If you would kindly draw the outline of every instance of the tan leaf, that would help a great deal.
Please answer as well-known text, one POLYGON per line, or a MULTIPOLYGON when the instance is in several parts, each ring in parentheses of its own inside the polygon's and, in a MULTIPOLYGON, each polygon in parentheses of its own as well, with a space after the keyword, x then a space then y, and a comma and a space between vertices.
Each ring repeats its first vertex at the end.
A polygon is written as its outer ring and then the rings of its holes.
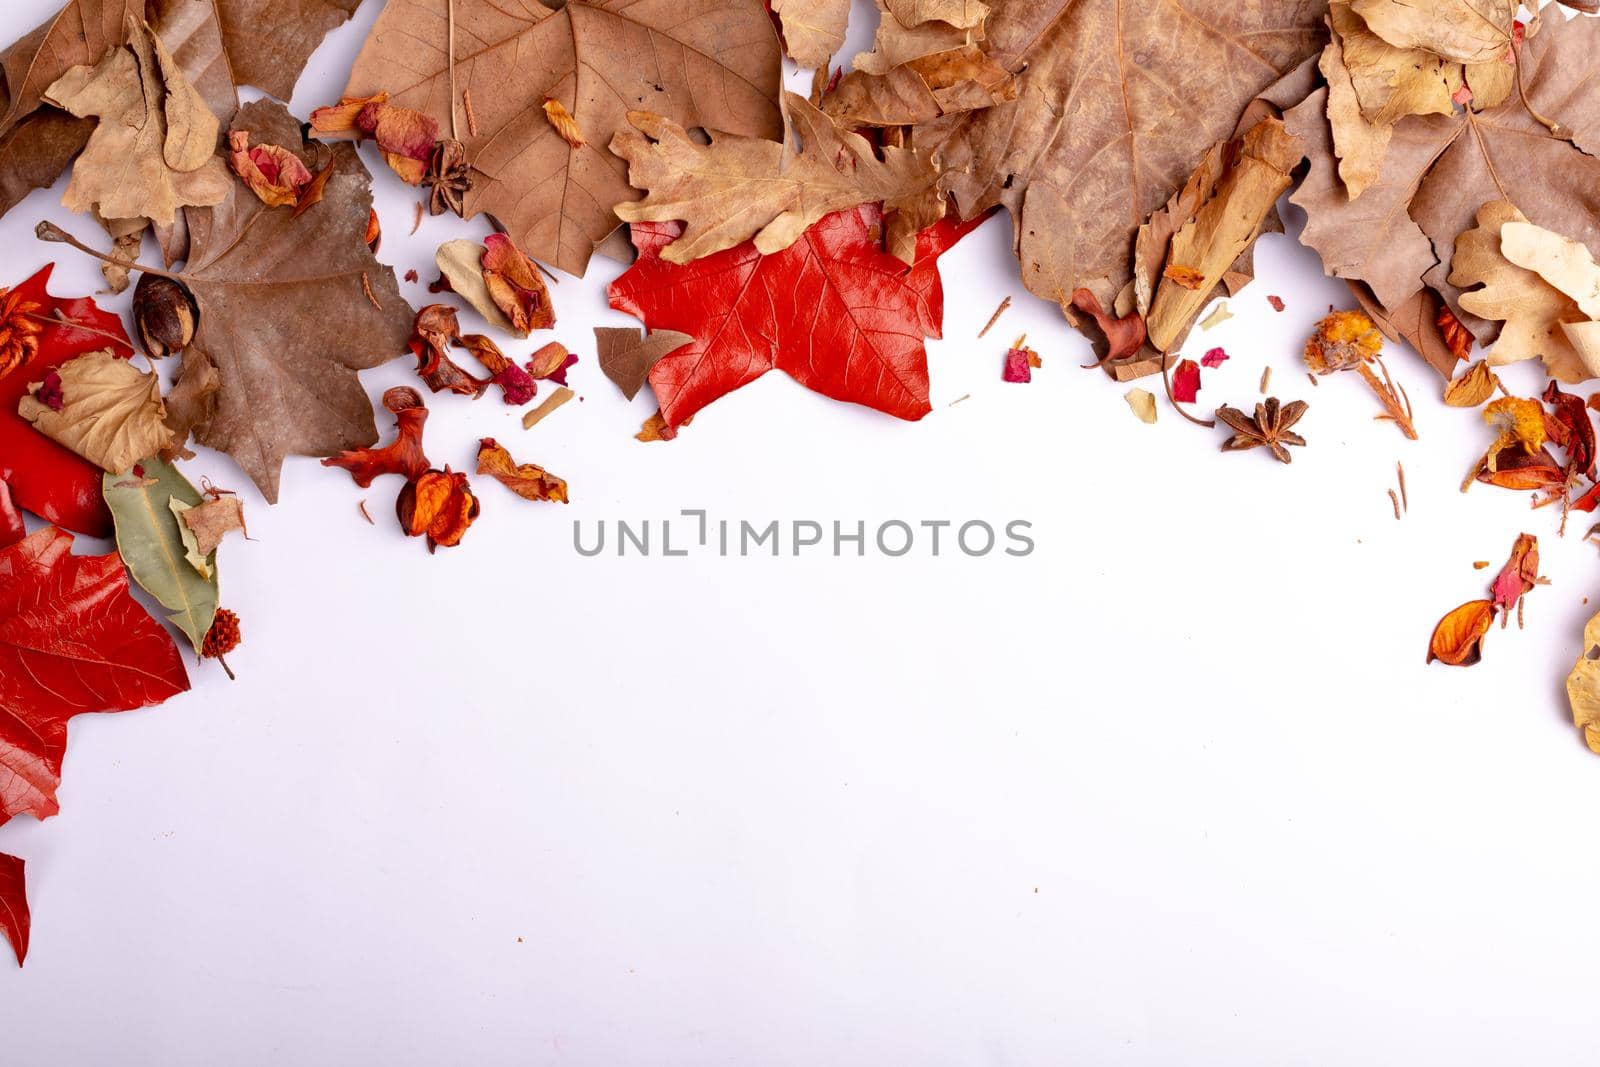
POLYGON ((1483 110, 1497 106, 1505 101, 1516 88, 1516 69, 1513 63, 1502 60, 1494 60, 1483 63, 1467 65, 1464 69, 1466 82, 1471 92, 1469 106, 1476 110, 1483 110))
POLYGON ((1016 98, 1016 80, 977 45, 965 44, 958 47, 912 58, 880 75, 857 70, 846 73, 822 101, 823 109, 843 126, 895 126, 927 123, 943 117, 987 108, 1016 98))
POLYGON ((881 76, 898 67, 921 58, 979 43, 985 39, 984 21, 980 20, 965 26, 939 19, 918 20, 922 4, 917 0, 877 0, 880 16, 872 51, 855 55, 850 65, 854 71, 881 76), (908 18, 902 20, 896 13, 897 9, 908 18))
POLYGON ((235 530, 246 532, 241 501, 237 496, 226 494, 216 496, 199 505, 187 509, 181 517, 182 524, 194 537, 201 555, 208 557, 216 549, 226 534, 235 530))
POLYGON ((568 387, 560 386, 534 409, 529 411, 523 418, 522 425, 525 430, 530 429, 575 397, 576 393, 568 387))
POLYGON ((887 13, 903 26, 916 27, 931 21, 937 21, 959 29, 970 29, 982 26, 989 14, 989 6, 977 0, 884 0, 883 5, 887 13))
POLYGON ((1505 54, 1511 43, 1512 24, 1519 5, 1517 0, 1429 0, 1425 4, 1412 0, 1352 0, 1351 7, 1379 37, 1396 47, 1421 49, 1460 63, 1478 63, 1497 59, 1505 54))
POLYGON ((1583 650, 1567 678, 1567 692, 1574 725, 1581 730, 1586 744, 1593 753, 1600 754, 1600 613, 1586 623, 1583 638, 1583 650))
POLYGON ((772 0, 771 8, 781 21, 787 54, 802 68, 818 68, 827 66, 844 41, 852 0, 772 0))
MULTIPOLYGON (((741 0, 681 0, 641 3, 630 0, 571 0, 563 5, 456 0, 455 92, 471 92, 479 135, 458 124, 475 180, 464 204, 468 217, 489 212, 529 256, 581 275, 594 249, 619 225, 612 206, 637 197, 607 147, 634 110, 652 111, 688 129, 699 127, 743 136, 778 138, 782 131, 778 102, 781 57, 775 31, 763 5, 741 0), (573 116, 588 142, 576 149, 558 135, 542 110, 546 98, 558 99, 573 116)), ((447 26, 439 0, 388 0, 357 60, 345 96, 366 97, 388 90, 394 103, 424 111, 450 130, 452 105, 447 26)))
POLYGON ((631 327, 596 327, 594 331, 600 368, 607 378, 617 385, 627 399, 633 400, 643 386, 651 369, 663 356, 695 339, 691 335, 669 330, 650 331, 642 339, 638 329, 631 327))
POLYGON ((994 0, 986 27, 989 53, 1003 68, 1020 73, 1017 100, 949 119, 935 130, 919 130, 913 146, 933 153, 966 218, 999 203, 1011 209, 1025 282, 1035 294, 1064 306, 1075 291, 1105 282, 1107 293, 1118 294, 1133 276, 1131 251, 1139 225, 1181 187, 1214 144, 1231 139, 1246 104, 1322 47, 1324 4, 1309 0, 1241 4, 1225 0, 1183 4, 1129 4, 1114 0, 994 0))
POLYGON ((1371 123, 1364 115, 1348 69, 1345 63, 1340 39, 1335 35, 1323 52, 1318 65, 1328 83, 1327 117, 1330 123, 1335 153, 1339 159, 1339 174, 1346 187, 1349 198, 1354 200, 1376 180, 1392 134, 1389 123, 1371 123))
POLYGON ((147 24, 129 22, 129 45, 111 50, 97 65, 72 68, 46 90, 48 101, 79 117, 95 116, 100 120, 75 164, 62 204, 81 213, 95 208, 104 218, 127 219, 147 217, 158 224, 173 224, 178 207, 215 205, 225 199, 232 184, 225 164, 215 154, 219 122, 187 82, 147 24))
POLYGON ((1312 167, 1291 201, 1308 211, 1302 241, 1318 251, 1330 275, 1367 282, 1385 308, 1399 308, 1426 284, 1436 289, 1481 341, 1492 339, 1492 326, 1461 312, 1459 289, 1447 280, 1456 237, 1473 226, 1477 208, 1512 191, 1529 220, 1600 250, 1600 216, 1569 190, 1600 187, 1600 99, 1584 91, 1600 52, 1600 19, 1551 19, 1518 50, 1531 108, 1560 121, 1567 136, 1553 136, 1515 93, 1501 105, 1479 112, 1467 107, 1452 115, 1412 116, 1397 123, 1377 180, 1351 202, 1335 169, 1323 89, 1285 115, 1287 125, 1305 144, 1312 167))
MULTIPOLYGON (((175 495, 168 498, 168 506, 174 517, 183 548, 185 560, 200 577, 208 581, 212 578, 213 572, 208 559, 208 553, 202 551, 196 534, 186 523, 186 514, 195 506, 179 499, 175 495)), ((148 479, 152 487, 160 483, 154 479, 148 479)))
MULTIPOLYGON (((910 150, 888 147, 877 150, 863 136, 838 128, 830 118, 796 93, 785 93, 785 110, 801 144, 798 151, 788 145, 754 138, 719 136, 703 147, 676 124, 657 115, 638 112, 629 117, 642 133, 625 131, 612 140, 612 151, 629 162, 629 182, 650 194, 642 201, 619 204, 617 214, 627 222, 682 220, 686 225, 683 235, 664 249, 663 258, 679 265, 751 240, 763 255, 786 249, 809 227, 827 214, 864 203, 882 201, 887 211, 911 204, 936 184, 938 177, 929 160, 910 150)), ((915 248, 915 233, 891 251, 909 263, 915 248)))
POLYGON ((1458 237, 1450 277, 1453 285, 1482 287, 1461 294, 1462 307, 1475 316, 1505 322, 1498 339, 1487 355, 1488 364, 1499 366, 1537 357, 1543 359, 1551 374, 1564 382, 1576 382, 1595 376, 1598 370, 1586 366, 1561 327, 1562 322, 1584 319, 1575 302, 1534 272, 1512 263, 1503 255, 1501 232, 1503 225, 1527 221, 1518 209, 1505 201, 1491 201, 1477 212, 1477 226, 1458 237))
POLYGON ((1454 113, 1453 95, 1462 85, 1462 66, 1421 49, 1396 48, 1371 31, 1345 0, 1334 0, 1328 9, 1333 31, 1340 41, 1342 56, 1364 116, 1374 124, 1389 125, 1408 115, 1454 113))
POLYGON ((1583 315, 1590 320, 1600 320, 1600 267, 1587 247, 1553 232, 1524 221, 1509 221, 1502 224, 1500 232, 1500 252, 1513 264, 1535 272, 1546 282, 1574 301, 1583 315))
POLYGON ((453 291, 482 316, 489 325, 507 332, 514 332, 510 322, 494 301, 485 283, 482 265, 483 247, 472 240, 458 239, 443 243, 436 252, 436 264, 453 291))
POLYGON ((1493 373, 1487 361, 1480 360, 1472 364, 1458 377, 1447 383, 1443 396, 1444 403, 1452 407, 1471 408, 1481 405, 1493 396, 1499 385, 1499 380, 1493 373))
POLYGON ((4 74, 3 114, 0 118, 0 129, 8 129, 41 106, 46 89, 72 67, 97 63, 108 50, 125 42, 126 19, 142 17, 146 5, 144 0, 67 0, 56 14, 0 53, 0 68, 4 74))
POLYGON ((109 349, 83 355, 59 366, 61 401, 59 412, 38 399, 39 383, 19 401, 18 413, 46 436, 112 474, 128 471, 140 460, 155 455, 170 442, 158 376, 137 370, 128 360, 115 358, 109 349))

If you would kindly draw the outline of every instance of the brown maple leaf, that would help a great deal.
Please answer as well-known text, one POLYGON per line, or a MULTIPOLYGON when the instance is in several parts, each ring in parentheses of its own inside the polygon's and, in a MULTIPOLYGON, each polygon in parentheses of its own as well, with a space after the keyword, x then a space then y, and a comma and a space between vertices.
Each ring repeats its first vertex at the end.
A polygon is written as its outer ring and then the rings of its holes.
POLYGON ((464 203, 467 215, 493 215, 529 255, 581 275, 597 245, 619 226, 612 207, 637 196, 626 181, 623 164, 606 149, 633 111, 652 111, 686 127, 777 139, 782 131, 778 107, 780 54, 773 26, 762 5, 743 0, 678 0, 669 4, 642 4, 629 0, 571 0, 557 10, 536 1, 455 0, 454 72, 445 7, 434 0, 389 0, 357 60, 344 96, 367 97, 386 90, 394 103, 426 112, 465 143, 474 181, 464 203), (584 133, 585 145, 572 147, 547 119, 545 99, 558 100, 584 133), (455 118, 461 108, 455 93, 471 93, 479 132, 475 135, 455 118))
POLYGON ((1078 287, 1103 288, 1113 297, 1132 277, 1130 249, 1140 224, 1179 188, 1213 145, 1230 137, 1250 100, 1320 48, 1325 3, 1309 0, 1245 4, 1216 0, 1189 3, 1133 4, 1118 0, 994 0, 987 24, 989 54, 1019 78, 1018 98, 918 133, 914 145, 932 150, 965 216, 1001 203, 1012 211, 1024 280, 1034 293, 1063 305, 1078 287))

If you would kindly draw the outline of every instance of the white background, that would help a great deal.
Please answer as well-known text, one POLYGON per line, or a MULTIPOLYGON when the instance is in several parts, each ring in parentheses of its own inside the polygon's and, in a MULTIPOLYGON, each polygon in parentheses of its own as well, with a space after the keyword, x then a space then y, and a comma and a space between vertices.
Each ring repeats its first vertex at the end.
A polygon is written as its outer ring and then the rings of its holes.
MULTIPOLYGON (((558 337, 583 355, 572 381, 583 397, 526 434, 498 399, 430 398, 429 453, 467 468, 487 433, 571 481, 571 506, 530 505, 480 478, 485 513, 462 547, 430 556, 392 524, 392 483, 358 491, 344 473, 291 459, 280 505, 268 509, 226 457, 205 453, 186 470, 244 492, 252 539, 223 549, 224 602, 244 618, 234 684, 211 664, 193 670, 194 690, 156 710, 75 721, 57 818, 0 828, 0 848, 28 859, 35 943, 25 971, 0 964, 0 1045, 14 1064, 864 1064, 1593 1062, 1600 931, 1593 917, 1599 767, 1568 722, 1563 690, 1600 562, 1578 515, 1566 539, 1519 494, 1457 485, 1490 436, 1475 412, 1444 409, 1433 372, 1405 352, 1390 361, 1416 401, 1422 441, 1405 443, 1355 378, 1307 383, 1297 353, 1312 322, 1348 297, 1290 237, 1260 241, 1259 281, 1231 304, 1237 318, 1189 341, 1190 355, 1221 344, 1234 358, 1205 377, 1203 404, 1254 404, 1264 364, 1280 396, 1312 401, 1294 465, 1216 451, 1222 437, 1163 413, 1154 428, 1138 423, 1055 311, 1022 291, 1002 218, 947 256, 947 341, 932 346, 934 414, 915 426, 818 398, 776 374, 717 403, 673 444, 633 441, 650 401, 625 402, 593 362, 591 326, 632 322, 604 305, 609 262, 557 287, 558 337), (580 559, 571 523, 670 517, 686 506, 736 520, 1030 519, 1039 547, 1032 557, 580 559), (1440 613, 1477 596, 1522 529, 1539 534, 1549 586, 1529 595, 1526 631, 1496 629, 1477 668, 1424 667, 1427 637, 1440 613), (1000 382, 1001 352, 1024 329, 1046 363, 1027 387, 1000 382), (1396 523, 1387 496, 1398 458, 1409 473, 1410 515, 1396 523), (1004 294, 1018 301, 987 340, 974 337, 1004 294)), ((385 260, 428 278, 438 242, 487 232, 482 220, 430 219, 409 239, 411 191, 380 175, 385 260)), ((31 240, 40 217, 91 230, 59 207, 60 188, 35 194, 0 223, 7 283, 64 251, 31 240)), ((292 103, 297 115, 332 99, 380 5, 371 1, 317 53, 292 103)), ((12 0, 3 28, 13 38, 48 14, 57 0, 12 0)), ((99 289, 95 266, 66 251, 55 291, 99 289)), ((412 378, 405 360, 364 376, 372 394, 412 378)), ((1525 393, 1542 379, 1521 367, 1505 377, 1525 393)))

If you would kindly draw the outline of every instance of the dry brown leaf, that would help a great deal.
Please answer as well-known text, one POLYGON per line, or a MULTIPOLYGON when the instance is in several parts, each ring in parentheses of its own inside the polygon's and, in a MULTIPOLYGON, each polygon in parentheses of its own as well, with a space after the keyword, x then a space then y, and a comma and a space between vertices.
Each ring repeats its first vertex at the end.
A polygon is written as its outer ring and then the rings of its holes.
POLYGON ((171 435, 164 422, 166 414, 161 397, 159 377, 139 370, 128 361, 114 357, 109 349, 82 355, 59 366, 61 402, 57 411, 39 398, 40 387, 37 383, 19 402, 18 413, 46 436, 112 474, 128 471, 139 461, 154 455, 167 445, 171 435))
POLYGON ((0 52, 0 68, 4 74, 4 106, 0 129, 8 129, 41 106, 46 89, 72 67, 97 63, 108 50, 125 42, 125 20, 144 16, 144 0, 69 0, 56 14, 0 52))
MULTIPOLYGON (((635 0, 571 0, 557 10, 532 1, 509 5, 491 0, 456 0, 455 92, 471 91, 482 136, 460 129, 474 177, 464 205, 468 216, 491 213, 529 256, 581 275, 593 251, 618 225, 613 205, 636 197, 608 146, 632 110, 653 111, 687 128, 701 127, 743 136, 779 138, 782 131, 778 97, 781 58, 774 28, 762 5, 738 0, 676 0, 670 3, 640 3, 635 0), (588 143, 573 149, 545 119, 544 99, 558 99, 576 119, 588 143)), ((345 96, 367 97, 388 90, 394 103, 427 112, 450 131, 452 102, 446 19, 437 0, 389 0, 357 60, 345 96)))
POLYGON ((646 381, 650 370, 662 357, 694 340, 690 335, 670 330, 652 330, 641 338, 640 331, 633 327, 596 327, 594 331, 600 368, 607 378, 617 385, 628 400, 634 399, 646 381))
POLYGON ((1588 320, 1600 320, 1600 268, 1588 248, 1561 235, 1523 221, 1509 221, 1502 224, 1500 231, 1500 253, 1513 264, 1535 272, 1547 283, 1574 301, 1578 309, 1588 320))
POLYGON ((771 0, 771 10, 781 21, 787 54, 802 68, 825 68, 844 42, 852 0, 771 0))
POLYGON ((843 126, 908 126, 931 122, 944 117, 991 107, 1016 98, 1016 80, 978 45, 966 44, 913 58, 879 75, 857 70, 846 73, 822 101, 822 108, 843 126))
POLYGON ((1335 153, 1339 159, 1339 173, 1351 200, 1355 199, 1376 180, 1392 134, 1391 126, 1386 123, 1372 123, 1365 117, 1348 68, 1345 63, 1341 40, 1335 35, 1322 53, 1319 66, 1328 84, 1327 116, 1330 124, 1335 153))
MULTIPOLYGON (((629 116, 638 131, 622 131, 612 140, 611 151, 629 162, 629 183, 649 193, 644 200, 618 204, 617 215, 627 222, 685 221, 684 233, 661 253, 668 262, 684 264, 753 239, 759 252, 767 255, 788 248, 813 224, 828 214, 869 202, 883 202, 886 211, 906 208, 935 187, 938 177, 929 160, 910 150, 888 147, 876 150, 866 138, 841 128, 799 94, 785 93, 784 104, 789 123, 801 141, 800 148, 756 138, 716 136, 710 145, 699 145, 682 127, 658 115, 636 112, 629 116)), ((909 264, 915 255, 915 233, 889 250, 909 264)))
POLYGON ((1451 407, 1471 408, 1480 406, 1491 398, 1499 386, 1499 381, 1487 361, 1481 360, 1472 364, 1458 377, 1447 383, 1443 396, 1444 403, 1451 407))
POLYGON ((913 145, 931 150, 967 218, 998 203, 1012 210, 1024 280, 1032 292, 1063 305, 1077 289, 1104 284, 1109 295, 1119 293, 1134 274, 1129 253, 1140 224, 1180 188, 1214 144, 1231 138, 1247 103, 1322 47, 1324 3, 1308 0, 1245 4, 1222 0, 1185 4, 1126 4, 1116 0, 995 0, 987 25, 988 51, 999 65, 1020 76, 1017 100, 948 120, 932 130, 919 130, 913 145))
POLYGON ((1460 63, 1480 63, 1498 59, 1505 55, 1511 44, 1512 25, 1519 5, 1518 0, 1430 0, 1422 4, 1414 0, 1352 0, 1351 7, 1375 34, 1395 47, 1423 50, 1460 63))
POLYGON ((1574 725, 1582 731, 1584 742, 1593 753, 1600 754, 1600 614, 1596 614, 1585 626, 1583 637, 1583 649, 1567 679, 1567 692, 1574 725))
POLYGON ((214 208, 188 211, 192 235, 191 257, 181 278, 196 297, 201 314, 172 396, 184 395, 183 419, 192 421, 197 442, 231 454, 271 503, 276 500, 282 461, 290 454, 321 456, 372 444, 378 437, 372 406, 355 372, 377 366, 406 351, 414 314, 400 293, 393 271, 376 260, 366 242, 372 207, 369 174, 351 145, 306 145, 298 122, 278 103, 262 100, 243 107, 233 124, 315 163, 327 155, 335 165, 322 199, 301 218, 264 204, 241 183, 233 184, 228 199, 214 208), (366 299, 368 286, 380 298, 381 310, 366 299))
POLYGON ((1345 0, 1335 0, 1328 8, 1334 34, 1340 39, 1342 58, 1364 115, 1373 124, 1387 126, 1410 114, 1451 114, 1454 110, 1453 96, 1462 84, 1462 66, 1424 50, 1397 48, 1373 33, 1345 0))
POLYGON ((1150 341, 1158 351, 1170 351, 1179 338, 1188 330, 1209 299, 1211 291, 1255 239, 1266 216, 1290 183, 1290 172, 1300 161, 1303 150, 1278 119, 1265 119, 1244 133, 1236 159, 1218 182, 1211 198, 1172 237, 1165 275, 1158 287, 1146 322, 1150 341), (1175 268, 1193 271, 1193 280, 1174 277, 1175 268))
POLYGON ((1597 375, 1600 369, 1587 366, 1560 324, 1585 318, 1574 301, 1534 272, 1510 262, 1503 253, 1501 231, 1506 224, 1527 222, 1524 216, 1509 202, 1495 201, 1483 205, 1477 214, 1477 226, 1458 237, 1450 279, 1460 287, 1481 286, 1461 294, 1462 307, 1479 318, 1505 322, 1487 358, 1490 365, 1499 366, 1537 357, 1543 359, 1550 373, 1565 383, 1578 382, 1597 375))
POLYGON ((204 559, 214 552, 226 534, 235 530, 247 533, 243 516, 243 504, 237 496, 228 494, 213 497, 198 505, 188 508, 182 513, 181 521, 194 537, 197 550, 204 559))
POLYGON ((73 67, 47 89, 48 101, 77 116, 100 119, 75 165, 62 203, 72 211, 96 211, 109 220, 147 217, 159 224, 173 224, 179 207, 215 205, 226 196, 232 183, 224 163, 215 154, 219 124, 148 25, 129 21, 129 45, 111 50, 96 66, 73 67))
POLYGON ((1409 117, 1397 123, 1378 178, 1356 201, 1350 201, 1334 167, 1325 89, 1317 92, 1286 115, 1286 123, 1306 146, 1312 168, 1291 200, 1308 211, 1302 241, 1318 251, 1330 275, 1367 282, 1385 308, 1400 308, 1426 284, 1438 289, 1466 326, 1485 342, 1493 338, 1493 327, 1461 310, 1458 289, 1447 281, 1456 238, 1471 227, 1478 207, 1512 192, 1531 221, 1600 250, 1600 214, 1570 190, 1600 188, 1600 98, 1584 90, 1600 60, 1600 19, 1553 17, 1519 49, 1529 104, 1567 129, 1571 138, 1554 136, 1534 118, 1517 93, 1494 109, 1409 117))

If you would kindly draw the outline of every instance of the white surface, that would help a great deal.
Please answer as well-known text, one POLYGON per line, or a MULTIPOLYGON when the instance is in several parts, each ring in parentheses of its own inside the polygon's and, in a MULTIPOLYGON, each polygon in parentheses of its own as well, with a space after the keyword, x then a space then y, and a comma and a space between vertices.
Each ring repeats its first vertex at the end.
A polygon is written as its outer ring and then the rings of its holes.
MULTIPOLYGON (((291 460, 277 508, 245 492, 252 537, 223 551, 224 600, 244 617, 237 683, 201 668, 193 692, 151 711, 75 721, 57 818, 0 828, 0 848, 28 859, 35 939, 26 970, 0 966, 0 1061, 20 1064, 1241 1064, 1592 1062, 1600 935, 1589 914, 1600 768, 1567 722, 1561 684, 1577 649, 1596 552, 1517 494, 1456 486, 1488 436, 1476 413, 1443 409, 1431 370, 1397 352, 1390 362, 1415 399, 1423 441, 1404 443, 1354 378, 1309 386, 1296 357, 1311 322, 1345 295, 1290 238, 1268 237, 1234 320, 1189 342, 1192 355, 1220 343, 1235 357, 1205 378, 1204 403, 1253 404, 1265 362, 1279 395, 1313 402, 1293 467, 1216 450, 1221 438, 1162 411, 1157 427, 1140 425, 1053 310, 1021 292, 1002 219, 946 259, 948 341, 933 347, 934 414, 917 426, 825 401, 775 374, 710 408, 672 445, 634 443, 648 400, 627 405, 596 369, 590 327, 632 321, 604 307, 609 263, 556 288, 560 337, 583 355, 572 380, 583 397, 528 434, 496 399, 431 398, 430 453, 463 468, 486 433, 571 480, 571 507, 527 505, 482 478, 483 516, 463 546, 431 557, 391 524, 392 484, 364 492, 312 460, 291 460), (571 548, 573 521, 661 518, 698 506, 729 520, 1031 519, 1039 549, 1030 557, 581 559, 571 548), (1551 585, 1529 595, 1526 630, 1494 631, 1480 667, 1423 667, 1427 636, 1440 613, 1478 595, 1521 529, 1539 534, 1551 585), (1047 364, 1029 387, 1000 382, 1001 351, 1024 329, 1047 364), (1412 512, 1397 524, 1386 496, 1398 458, 1408 471, 1412 512), (973 337, 1005 293, 1018 301, 986 341, 973 337)), ((410 239, 410 191, 380 176, 385 259, 429 278, 432 247, 484 225, 432 218, 410 239)), ((31 241, 38 217, 91 229, 59 208, 59 189, 34 195, 0 224, 9 283, 62 250, 31 241)), ((297 114, 333 98, 378 5, 370 2, 317 55, 293 102, 297 114)), ((93 264, 61 255, 57 292, 98 289, 93 264)), ((187 471, 248 491, 229 460, 205 453, 187 471)), ((13 0, 6 37, 36 22, 55 0, 13 0)), ((372 394, 412 378, 404 360, 364 377, 372 394)))

